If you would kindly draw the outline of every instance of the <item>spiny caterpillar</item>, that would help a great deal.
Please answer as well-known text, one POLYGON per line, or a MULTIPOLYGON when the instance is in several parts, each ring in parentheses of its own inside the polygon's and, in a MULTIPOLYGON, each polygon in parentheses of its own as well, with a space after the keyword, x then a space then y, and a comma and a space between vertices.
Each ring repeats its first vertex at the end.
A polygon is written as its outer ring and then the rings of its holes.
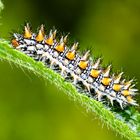
POLYGON ((115 104, 119 104, 119 105, 122 109, 127 106, 132 105, 138 105, 134 99, 132 98, 136 93, 138 90, 132 87, 136 86, 132 83, 133 80, 128 81, 122 80, 121 79, 123 72, 117 75, 113 74, 113 75, 110 74, 111 66, 110 64, 107 68, 102 68, 100 64, 101 58, 96 59, 98 60, 93 60, 89 55, 89 51, 87 51, 84 55, 80 55, 77 51, 78 43, 74 43, 71 47, 67 47, 67 39, 68 35, 67 34, 64 38, 63 35, 60 40, 56 38, 56 36, 57 30, 50 30, 49 34, 47 35, 45 34, 44 27, 42 24, 37 34, 31 32, 29 24, 28 23, 25 27, 24 32, 23 34, 14 33, 13 36, 14 36, 11 42, 13 47, 14 48, 33 58, 34 60, 43 62, 45 66, 49 67, 55 71, 60 73, 65 79, 70 79, 77 89, 81 88, 86 92, 88 96, 102 102, 104 100, 108 102, 109 104, 113 105, 113 104, 115 100, 115 104))

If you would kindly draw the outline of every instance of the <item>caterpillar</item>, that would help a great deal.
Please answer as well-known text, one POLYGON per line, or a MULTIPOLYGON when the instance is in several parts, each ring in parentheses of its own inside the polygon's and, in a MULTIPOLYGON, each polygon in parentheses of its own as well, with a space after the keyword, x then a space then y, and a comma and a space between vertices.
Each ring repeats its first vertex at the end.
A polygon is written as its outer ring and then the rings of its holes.
POLYGON ((24 26, 23 34, 13 33, 13 36, 11 42, 13 48, 27 55, 37 61, 41 61, 45 66, 50 68, 57 72, 59 72, 65 79, 69 79, 77 89, 82 88, 86 92, 88 96, 101 102, 106 101, 113 106, 115 104, 119 104, 120 108, 123 109, 127 106, 131 105, 134 106, 138 106, 137 102, 132 98, 137 94, 138 90, 135 88, 135 84, 133 84, 133 80, 127 81, 124 79, 122 79, 123 72, 117 75, 115 74, 110 75, 111 65, 104 69, 101 65, 101 57, 95 60, 90 57, 90 51, 85 52, 82 56, 77 50, 79 44, 80 43, 76 42, 68 48, 67 41, 68 35, 63 36, 59 39, 56 37, 57 29, 51 30, 47 36, 45 33, 44 25, 41 25, 37 33, 32 33, 32 32, 28 23, 24 26))

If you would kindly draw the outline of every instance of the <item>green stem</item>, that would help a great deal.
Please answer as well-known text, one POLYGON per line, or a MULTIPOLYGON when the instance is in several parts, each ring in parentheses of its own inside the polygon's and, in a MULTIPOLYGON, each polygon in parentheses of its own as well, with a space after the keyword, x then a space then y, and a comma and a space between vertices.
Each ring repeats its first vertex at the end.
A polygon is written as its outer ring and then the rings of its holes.
POLYGON ((83 94, 79 93, 73 85, 65 80, 63 77, 49 68, 46 68, 44 64, 41 62, 37 62, 33 60, 33 59, 22 53, 12 48, 8 41, 2 40, 0 40, 0 59, 15 63, 17 65, 32 71, 33 72, 41 77, 45 78, 44 79, 49 81, 56 85, 59 89, 63 91, 75 101, 78 102, 89 111, 94 113, 100 118, 102 122, 111 128, 122 136, 130 140, 140 140, 139 134, 140 132, 140 115, 136 110, 134 107, 130 107, 124 110, 118 111, 109 110, 109 108, 105 107, 102 103, 95 100, 83 94))

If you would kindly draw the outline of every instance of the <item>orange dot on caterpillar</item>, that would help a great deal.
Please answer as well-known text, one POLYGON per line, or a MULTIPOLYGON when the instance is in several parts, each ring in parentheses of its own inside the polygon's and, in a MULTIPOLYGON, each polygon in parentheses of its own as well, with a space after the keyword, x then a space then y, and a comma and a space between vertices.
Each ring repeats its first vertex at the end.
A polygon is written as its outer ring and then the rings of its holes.
POLYGON ((19 44, 17 40, 16 39, 12 39, 12 41, 11 42, 14 47, 20 46, 19 45, 19 44))
POLYGON ((32 32, 30 31, 30 27, 28 23, 27 22, 27 26, 26 24, 24 31, 25 29, 24 33, 24 37, 27 38, 31 38, 32 36, 32 32))
POLYGON ((93 78, 97 78, 101 72, 101 70, 98 70, 92 69, 90 73, 90 74, 93 78))
POLYGON ((44 25, 41 25, 40 29, 37 36, 36 37, 36 41, 40 42, 44 40, 44 34, 45 36, 44 31, 44 25))

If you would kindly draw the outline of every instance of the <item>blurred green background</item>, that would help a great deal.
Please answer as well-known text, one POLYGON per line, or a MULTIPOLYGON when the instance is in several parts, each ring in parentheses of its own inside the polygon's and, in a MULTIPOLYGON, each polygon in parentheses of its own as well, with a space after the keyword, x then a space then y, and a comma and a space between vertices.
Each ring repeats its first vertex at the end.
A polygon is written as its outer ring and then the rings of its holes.
MULTIPOLYGON (((12 30, 21 30, 21 26, 27 21, 31 23, 34 30, 41 24, 43 23, 47 26, 47 31, 54 26, 60 31, 65 33, 70 32, 71 34, 70 41, 75 39, 80 42, 81 46, 85 49, 91 47, 95 56, 103 55, 104 63, 112 62, 115 70, 117 71, 124 70, 126 74, 132 78, 134 77, 140 82, 140 73, 139 75, 140 66, 140 0, 90 0, 46 0, 3 0, 5 7, 2 13, 2 17, 0 20, 0 36, 4 38, 8 39, 12 30)), ((14 65, 1 61, 0 64, 0 140, 78 140, 123 140, 123 139, 99 121, 97 117, 92 114, 87 114, 85 110, 81 108, 79 104, 74 103, 73 101, 69 100, 67 96, 49 83, 45 83, 44 80, 26 70, 22 70, 14 65)), ((139 83, 137 86, 140 89, 139 83)))

